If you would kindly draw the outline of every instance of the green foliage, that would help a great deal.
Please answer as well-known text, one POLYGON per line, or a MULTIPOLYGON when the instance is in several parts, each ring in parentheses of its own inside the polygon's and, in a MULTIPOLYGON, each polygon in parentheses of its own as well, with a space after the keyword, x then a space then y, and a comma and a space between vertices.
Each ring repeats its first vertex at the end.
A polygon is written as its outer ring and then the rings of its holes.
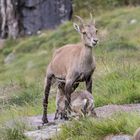
POLYGON ((13 94, 13 96, 9 99, 8 104, 11 105, 15 105, 13 104, 18 105, 22 106, 20 105, 31 104, 37 104, 41 98, 41 93, 43 93, 43 90, 42 90, 40 85, 38 85, 38 81, 37 83, 30 84, 25 87, 22 87, 18 93, 13 94))
POLYGON ((82 140, 86 139, 91 140, 103 140, 104 137, 111 134, 117 135, 115 134, 130 134, 132 135, 139 126, 140 124, 140 119, 138 114, 124 114, 120 113, 115 115, 110 118, 102 119, 103 120, 98 119, 86 118, 79 121, 74 121, 63 126, 62 129, 61 134, 56 137, 53 139, 60 140, 64 140, 68 139, 73 140, 73 139, 77 140, 82 139, 82 140))
POLYGON ((15 45, 19 42, 17 40, 9 39, 8 38, 4 45, 5 47, 6 45, 5 49, 2 50, 2 52, 5 56, 12 52, 13 50, 13 46, 17 46, 15 45))
POLYGON ((1 128, 0 129, 0 134, 1 140, 30 140, 26 138, 24 134, 24 131, 26 127, 26 125, 20 122, 21 123, 17 122, 14 124, 12 125, 14 126, 4 126, 1 128))
POLYGON ((89 12, 89 11, 95 13, 100 13, 104 10, 111 10, 118 7, 125 6, 135 6, 140 4, 140 1, 138 0, 90 0, 86 1, 82 0, 74 0, 73 3, 74 11, 77 15, 77 13, 84 16, 90 13, 89 12))
POLYGON ((124 66, 118 65, 117 69, 113 71, 108 73, 108 74, 97 79, 94 86, 95 87, 94 92, 95 102, 96 106, 102 106, 108 104, 121 104, 128 103, 126 104, 135 103, 140 103, 140 99, 139 84, 139 80, 140 74, 137 67, 136 68, 132 68, 129 66, 124 66))

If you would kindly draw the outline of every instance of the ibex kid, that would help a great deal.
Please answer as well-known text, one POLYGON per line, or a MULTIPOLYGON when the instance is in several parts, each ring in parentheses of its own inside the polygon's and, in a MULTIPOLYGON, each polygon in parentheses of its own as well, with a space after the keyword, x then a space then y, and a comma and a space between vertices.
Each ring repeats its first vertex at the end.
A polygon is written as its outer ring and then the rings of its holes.
MULTIPOLYGON (((94 110, 94 100, 92 94, 87 91, 81 90, 83 91, 76 91, 71 94, 71 111, 75 113, 76 113, 76 115, 80 117, 81 116, 86 116, 86 115, 95 117, 96 115, 95 111, 94 110)), ((66 97, 65 99, 64 93, 65 93, 63 89, 62 91, 62 88, 58 90, 56 98, 56 109, 55 118, 53 119, 58 119, 60 116, 60 120, 61 119, 65 118, 65 116, 63 116, 65 111, 65 103, 66 97)))

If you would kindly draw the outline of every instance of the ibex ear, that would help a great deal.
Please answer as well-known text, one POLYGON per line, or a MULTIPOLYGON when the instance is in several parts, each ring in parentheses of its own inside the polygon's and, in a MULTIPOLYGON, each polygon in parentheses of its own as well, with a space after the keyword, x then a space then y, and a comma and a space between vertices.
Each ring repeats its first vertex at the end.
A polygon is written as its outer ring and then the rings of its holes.
POLYGON ((81 31, 79 25, 78 25, 75 23, 73 23, 73 26, 76 31, 80 33, 81 31))

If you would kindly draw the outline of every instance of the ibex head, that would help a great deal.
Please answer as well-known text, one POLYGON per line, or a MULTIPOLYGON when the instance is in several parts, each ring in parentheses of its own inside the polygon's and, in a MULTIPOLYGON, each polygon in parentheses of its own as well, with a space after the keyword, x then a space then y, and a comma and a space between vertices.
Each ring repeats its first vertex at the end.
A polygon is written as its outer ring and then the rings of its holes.
POLYGON ((95 20, 93 20, 91 13, 90 15, 91 19, 89 23, 86 24, 81 17, 77 16, 76 16, 80 22, 80 25, 79 25, 75 23, 73 23, 73 25, 77 32, 78 31, 81 35, 81 37, 83 41, 84 45, 91 47, 95 46, 97 44, 98 40, 97 35, 97 31, 98 31, 96 27, 95 26, 95 20))

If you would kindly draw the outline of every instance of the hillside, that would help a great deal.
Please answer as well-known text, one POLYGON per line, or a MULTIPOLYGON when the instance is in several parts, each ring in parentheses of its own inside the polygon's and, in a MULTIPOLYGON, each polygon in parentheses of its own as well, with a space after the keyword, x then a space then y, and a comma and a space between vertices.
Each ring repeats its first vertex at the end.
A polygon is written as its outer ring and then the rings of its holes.
MULTIPOLYGON (((117 9, 110 12, 106 12, 96 17, 96 23, 99 30, 99 35, 100 41, 96 48, 92 49, 96 58, 97 69, 93 75, 93 93, 95 100, 95 106, 97 107, 109 104, 121 104, 140 103, 140 34, 140 11, 140 7, 129 7, 117 9)), ((53 51, 57 48, 68 43, 75 43, 79 41, 79 37, 78 33, 74 30, 71 22, 68 22, 61 26, 57 29, 52 31, 47 31, 35 36, 29 37, 21 38, 15 41, 13 40, 7 40, 4 45, 4 47, 0 49, 0 112, 1 110, 0 119, 0 123, 4 122, 10 119, 15 118, 19 116, 30 116, 40 114, 42 113, 43 84, 44 80, 46 66, 51 58, 53 51)), ((55 112, 55 94, 56 90, 54 86, 51 92, 49 103, 49 112, 55 112)), ((84 88, 84 84, 80 84, 80 89, 84 88)), ((131 115, 130 118, 134 118, 131 115)))

